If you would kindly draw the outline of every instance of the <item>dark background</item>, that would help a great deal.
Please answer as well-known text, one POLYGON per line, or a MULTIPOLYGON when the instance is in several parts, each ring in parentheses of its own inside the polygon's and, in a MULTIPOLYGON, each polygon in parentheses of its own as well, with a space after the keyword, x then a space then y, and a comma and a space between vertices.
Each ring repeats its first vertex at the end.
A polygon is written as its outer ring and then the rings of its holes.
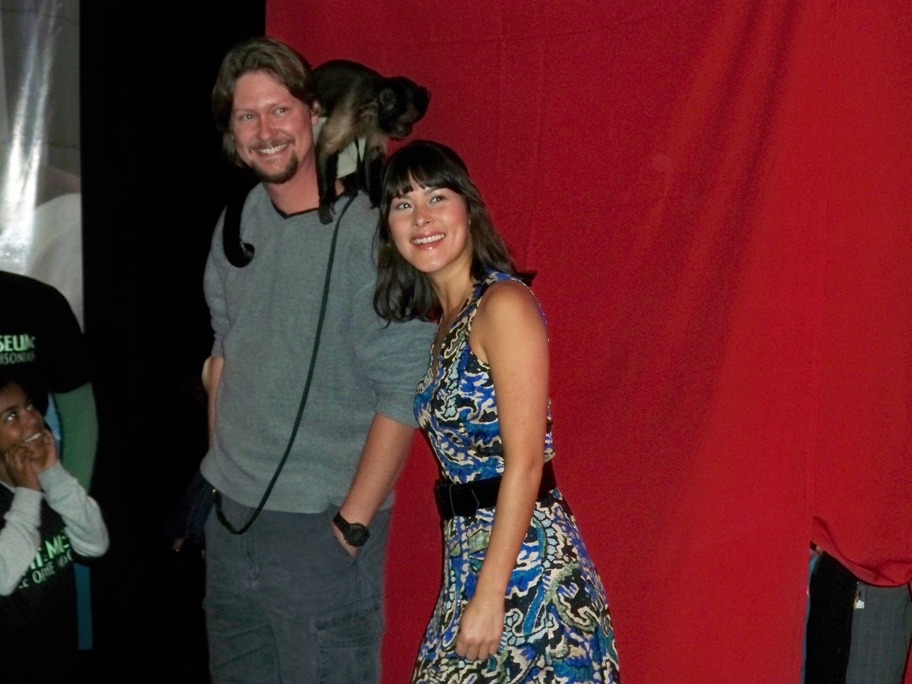
POLYGON ((100 424, 99 453, 91 490, 105 512, 112 538, 111 551, 93 567, 95 650, 84 659, 90 672, 129 681, 133 676, 174 681, 205 681, 205 646, 201 607, 202 563, 198 548, 176 554, 163 527, 206 450, 205 405, 199 375, 212 338, 202 287, 202 275, 212 230, 226 199, 226 182, 232 169, 221 154, 220 137, 212 122, 208 99, 223 54, 236 40, 264 33, 265 0, 154 6, 135 3, 81 3, 80 55, 84 234, 85 329, 91 351, 100 424))

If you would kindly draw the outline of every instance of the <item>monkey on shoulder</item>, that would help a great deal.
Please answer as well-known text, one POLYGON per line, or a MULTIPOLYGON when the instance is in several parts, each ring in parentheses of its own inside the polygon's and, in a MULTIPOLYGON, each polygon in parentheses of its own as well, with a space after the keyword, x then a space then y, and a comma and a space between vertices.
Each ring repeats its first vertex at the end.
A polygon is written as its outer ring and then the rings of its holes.
POLYGON ((359 150, 355 172, 341 179, 346 194, 353 195, 362 190, 366 192, 374 206, 379 205, 381 176, 390 139, 402 139, 410 135, 414 124, 426 114, 430 99, 428 89, 403 76, 386 77, 358 62, 338 59, 323 63, 313 70, 320 116, 325 117, 316 140, 316 161, 319 190, 319 217, 324 224, 332 221, 336 196, 335 183, 338 177, 339 154, 359 140, 364 140, 364 150, 359 150))

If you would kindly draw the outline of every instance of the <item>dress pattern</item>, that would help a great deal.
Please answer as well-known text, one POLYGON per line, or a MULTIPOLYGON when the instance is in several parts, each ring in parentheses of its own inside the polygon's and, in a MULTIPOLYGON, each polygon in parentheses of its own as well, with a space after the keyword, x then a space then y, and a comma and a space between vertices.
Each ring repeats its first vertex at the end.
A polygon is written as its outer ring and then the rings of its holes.
MULTIPOLYGON (((505 630, 498 653, 483 661, 469 661, 455 654, 455 642, 462 611, 473 594, 492 530, 494 509, 481 509, 471 518, 455 517, 443 522, 444 541, 443 584, 413 671, 412 684, 547 684, 620 683, 618 660, 610 615, 604 589, 582 539, 571 509, 557 488, 536 505, 506 592, 505 630)), ((488 366, 473 354, 467 341, 478 303, 491 284, 515 277, 492 271, 479 283, 444 339, 438 358, 432 359, 428 373, 419 386, 414 409, 420 425, 428 436, 444 478, 459 483, 499 476, 504 468, 495 393, 488 366)), ((550 409, 544 454, 546 462, 554 457, 550 409)))

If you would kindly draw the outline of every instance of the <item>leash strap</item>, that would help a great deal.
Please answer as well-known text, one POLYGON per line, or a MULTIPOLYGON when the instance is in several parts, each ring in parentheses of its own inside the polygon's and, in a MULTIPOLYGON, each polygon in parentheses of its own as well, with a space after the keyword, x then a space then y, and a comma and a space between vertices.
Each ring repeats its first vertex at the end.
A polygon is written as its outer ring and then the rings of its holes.
POLYGON ((321 334, 327 306, 329 290, 339 228, 341 220, 354 198, 350 197, 337 217, 332 238, 314 344, 311 356, 307 377, 295 420, 287 445, 280 461, 258 505, 243 526, 239 528, 235 528, 222 512, 221 495, 217 489, 213 488, 213 499, 218 519, 223 526, 232 534, 241 535, 249 529, 264 507, 285 464, 296 437, 309 393, 312 379, 314 372, 321 334))

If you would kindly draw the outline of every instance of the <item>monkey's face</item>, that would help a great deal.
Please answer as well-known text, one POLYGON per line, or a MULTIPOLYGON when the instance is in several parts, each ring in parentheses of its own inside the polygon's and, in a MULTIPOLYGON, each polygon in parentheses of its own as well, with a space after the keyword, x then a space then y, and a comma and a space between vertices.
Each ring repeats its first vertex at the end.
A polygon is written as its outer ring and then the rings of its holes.
POLYGON ((266 72, 256 71, 247 73, 239 77, 235 85, 230 126, 238 157, 264 181, 270 183, 285 183, 301 173, 311 173, 314 165, 314 151, 312 127, 318 117, 305 104, 293 96, 284 85, 266 72))
POLYGON ((411 135, 414 124, 423 117, 424 112, 419 109, 412 103, 408 103, 404 110, 398 116, 394 117, 390 124, 390 129, 391 137, 398 139, 403 139, 411 135))
POLYGON ((434 278, 471 271, 472 251, 468 209, 464 198, 452 190, 441 188, 423 188, 413 185, 411 190, 403 196, 393 198, 390 205, 388 223, 392 240, 397 250, 404 259, 416 269, 434 278))
POLYGON ((429 91, 425 88, 404 77, 395 77, 387 80, 387 84, 379 93, 378 124, 381 130, 392 138, 401 139, 408 137, 411 133, 413 126, 425 115, 429 105, 430 95, 429 91))

